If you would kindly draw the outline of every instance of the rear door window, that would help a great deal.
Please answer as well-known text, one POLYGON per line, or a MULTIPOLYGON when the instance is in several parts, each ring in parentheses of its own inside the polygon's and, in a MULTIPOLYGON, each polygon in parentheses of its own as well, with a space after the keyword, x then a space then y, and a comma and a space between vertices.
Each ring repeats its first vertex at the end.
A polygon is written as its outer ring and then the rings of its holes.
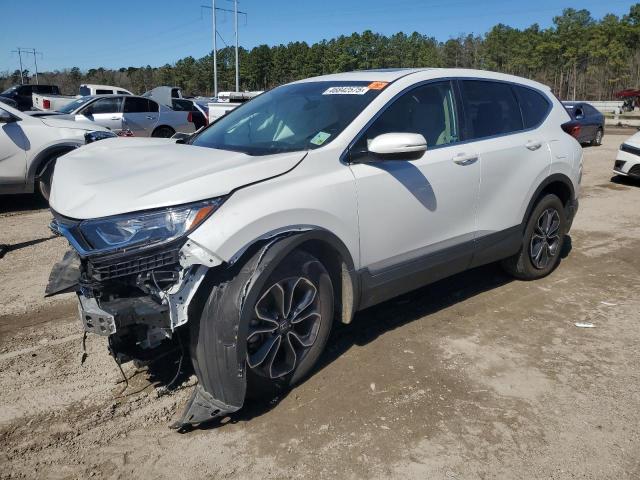
POLYGON ((149 106, 150 102, 147 98, 130 97, 125 99, 124 113, 146 113, 152 111, 149 106))
POLYGON ((534 128, 541 124, 547 116, 550 109, 550 104, 544 95, 530 88, 514 85, 513 88, 516 94, 521 111, 525 129, 534 128))
POLYGON ((113 90, 101 89, 96 89, 96 94, 99 95, 113 94, 114 92, 113 90))
POLYGON ((463 102, 467 120, 468 139, 478 139, 507 134, 523 130, 524 126, 521 113, 514 93, 510 84, 500 82, 480 80, 460 80, 463 97, 463 102))

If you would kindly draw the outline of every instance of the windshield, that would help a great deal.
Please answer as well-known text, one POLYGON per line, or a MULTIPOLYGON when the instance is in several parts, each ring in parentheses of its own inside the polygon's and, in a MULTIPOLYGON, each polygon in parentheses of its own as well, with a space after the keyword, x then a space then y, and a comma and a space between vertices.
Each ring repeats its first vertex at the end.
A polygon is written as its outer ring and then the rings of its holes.
POLYGON ((86 103, 91 100, 91 97, 83 97, 73 101, 62 107, 57 110, 58 112, 67 114, 71 113, 86 103))
POLYGON ((324 81, 285 85, 259 96, 230 112, 196 137, 191 144, 198 146, 243 152, 250 155, 265 155, 284 152, 299 151, 318 148, 329 143, 345 129, 353 120, 380 92, 386 84, 379 82, 324 81))

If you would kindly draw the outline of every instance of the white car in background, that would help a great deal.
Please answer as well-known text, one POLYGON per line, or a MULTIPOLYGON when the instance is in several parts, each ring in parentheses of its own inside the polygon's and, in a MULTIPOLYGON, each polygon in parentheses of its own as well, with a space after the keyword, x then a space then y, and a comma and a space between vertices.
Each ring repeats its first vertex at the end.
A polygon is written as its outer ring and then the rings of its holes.
POLYGON ((36 185, 43 196, 48 199, 52 174, 57 158, 79 147, 97 140, 116 136, 105 128, 88 123, 78 122, 50 117, 46 118, 35 118, 5 104, 0 104, 0 194, 29 193, 33 192, 36 185))
POLYGON ((247 394, 288 388, 306 377, 322 353, 334 322, 351 323, 354 312, 467 269, 499 260, 516 279, 534 280, 549 274, 559 263, 565 238, 577 210, 582 166, 582 148, 573 136, 570 116, 548 87, 519 77, 483 71, 452 69, 404 69, 346 73, 313 78, 278 87, 254 99, 187 139, 105 140, 67 155, 58 163, 50 203, 55 219, 52 227, 67 238, 73 249, 53 272, 47 294, 76 290, 85 331, 109 337, 110 350, 118 362, 154 357, 169 348, 188 350, 199 382, 178 426, 200 423, 241 409, 247 394))
POLYGON ((196 131, 194 114, 189 111, 177 111, 152 99, 140 96, 126 95, 99 95, 79 98, 66 105, 56 112, 30 112, 31 116, 41 118, 46 116, 93 123, 109 129, 123 136, 169 138, 177 132, 184 133, 192 133, 196 131))
POLYGON ((640 131, 625 141, 620 147, 614 165, 613 171, 618 175, 626 176, 634 178, 640 179, 640 131))

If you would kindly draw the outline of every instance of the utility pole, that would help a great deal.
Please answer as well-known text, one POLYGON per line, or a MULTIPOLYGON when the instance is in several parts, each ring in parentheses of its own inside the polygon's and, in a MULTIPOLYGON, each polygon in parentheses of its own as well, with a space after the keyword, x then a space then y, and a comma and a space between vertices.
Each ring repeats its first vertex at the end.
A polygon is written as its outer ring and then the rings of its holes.
POLYGON ((17 51, 19 58, 20 71, 21 85, 25 84, 24 83, 23 72, 23 68, 21 56, 21 48, 19 47, 18 46, 17 51))
POLYGON ((18 48, 11 53, 18 53, 19 59, 20 68, 21 84, 24 84, 23 68, 22 57, 22 53, 28 54, 32 54, 34 57, 35 70, 36 84, 39 84, 38 75, 37 59, 37 55, 42 55, 42 52, 37 52, 35 48, 31 48, 17 47, 18 48))
MULTIPOLYGON (((218 92, 217 83, 217 35, 218 37, 216 18, 216 12, 220 11, 234 14, 235 34, 235 81, 236 91, 239 91, 239 57, 238 34, 238 15, 247 15, 246 12, 238 11, 238 0, 234 0, 234 9, 232 10, 218 7, 215 6, 215 0, 212 0, 211 6, 205 5, 201 5, 201 8, 212 9, 213 46, 214 76, 214 96, 217 96, 218 92)), ((220 38, 227 47, 229 47, 221 35, 220 38)))
POLYGON ((238 92, 239 90, 239 64, 238 41, 238 0, 234 0, 234 12, 235 34, 235 91, 238 92))
POLYGON ((218 97, 217 69, 217 36, 216 15, 216 11, 215 0, 212 0, 212 17, 213 39, 213 63, 214 85, 214 97, 218 97))
POLYGON ((35 72, 36 80, 36 84, 39 85, 38 74, 37 62, 36 57, 36 51, 34 47, 32 50, 32 51, 34 58, 35 72))

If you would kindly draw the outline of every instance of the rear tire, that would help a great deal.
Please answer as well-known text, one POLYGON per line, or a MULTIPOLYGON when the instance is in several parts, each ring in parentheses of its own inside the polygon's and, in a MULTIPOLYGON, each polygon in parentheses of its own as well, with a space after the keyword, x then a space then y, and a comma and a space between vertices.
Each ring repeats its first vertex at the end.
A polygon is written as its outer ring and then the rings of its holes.
POLYGON ((603 130, 599 128, 596 133, 593 140, 591 141, 591 145, 594 146, 599 146, 602 144, 603 130))
POLYGON ((505 271, 520 280, 533 280, 545 277, 554 270, 558 263, 564 242, 567 226, 567 221, 563 204, 555 194, 547 194, 538 202, 531 213, 526 225, 523 237, 523 242, 517 254, 502 261, 501 264, 505 271))
POLYGON ((176 132, 170 127, 166 126, 162 126, 157 128, 153 131, 151 136, 155 138, 169 138, 173 136, 176 132))

